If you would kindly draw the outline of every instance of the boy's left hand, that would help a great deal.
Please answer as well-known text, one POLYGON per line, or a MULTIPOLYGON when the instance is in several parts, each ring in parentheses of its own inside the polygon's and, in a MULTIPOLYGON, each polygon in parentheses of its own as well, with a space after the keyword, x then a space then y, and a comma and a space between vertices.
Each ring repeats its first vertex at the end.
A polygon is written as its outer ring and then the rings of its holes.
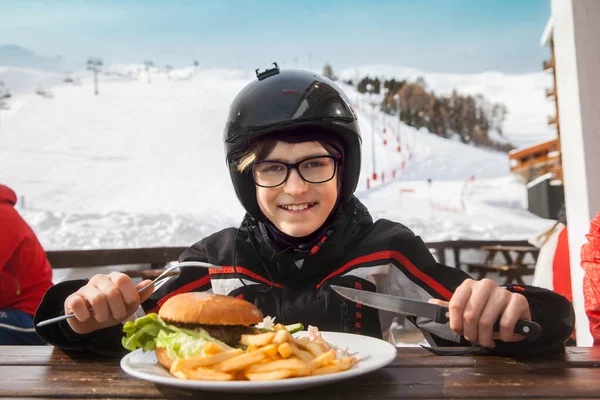
POLYGON ((494 338, 498 338, 505 342, 521 341, 525 337, 512 333, 518 319, 532 321, 528 302, 524 296, 518 293, 513 293, 499 286, 491 280, 485 279, 478 281, 467 279, 457 288, 449 302, 431 298, 430 303, 447 306, 449 310, 449 323, 452 330, 472 343, 478 343, 483 346, 491 348, 495 347, 494 338), (500 329, 499 334, 493 332, 493 325, 500 318, 500 329))

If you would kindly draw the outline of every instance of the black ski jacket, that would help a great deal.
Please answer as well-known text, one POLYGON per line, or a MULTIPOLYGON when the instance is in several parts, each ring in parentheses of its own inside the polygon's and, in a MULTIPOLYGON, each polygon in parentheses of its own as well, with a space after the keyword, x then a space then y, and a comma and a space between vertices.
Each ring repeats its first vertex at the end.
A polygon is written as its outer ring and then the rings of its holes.
MULTIPOLYGON (((286 252, 275 254, 253 218, 246 216, 240 228, 228 228, 207 237, 192 246, 181 255, 180 261, 202 261, 222 266, 221 270, 182 266, 179 276, 170 280, 141 305, 145 313, 156 312, 167 299, 176 294, 192 291, 206 291, 239 297, 253 303, 267 316, 276 317, 276 322, 287 324, 302 322, 304 326, 315 325, 321 330, 353 333, 386 339, 394 315, 345 300, 331 289, 329 285, 338 285, 401 296, 426 301, 432 298, 448 300, 456 288, 469 276, 463 271, 437 263, 422 240, 403 225, 384 219, 373 221, 366 208, 354 197, 325 236, 301 259, 286 252)), ((543 335, 534 342, 496 343, 495 354, 531 354, 561 351, 574 328, 574 313, 571 303, 565 298, 551 291, 528 286, 509 285, 505 289, 523 294, 528 300, 533 320, 542 326, 543 335)), ((49 343, 62 348, 96 352, 120 357, 125 352, 120 343, 122 335, 122 324, 84 335, 75 334, 64 321, 37 329, 38 334, 49 343)), ((49 289, 35 315, 35 322, 61 315, 66 297, 87 283, 86 279, 60 283, 49 289)), ((439 324, 423 318, 408 317, 418 327, 432 346, 464 346, 470 343, 450 330, 449 324, 439 324)))

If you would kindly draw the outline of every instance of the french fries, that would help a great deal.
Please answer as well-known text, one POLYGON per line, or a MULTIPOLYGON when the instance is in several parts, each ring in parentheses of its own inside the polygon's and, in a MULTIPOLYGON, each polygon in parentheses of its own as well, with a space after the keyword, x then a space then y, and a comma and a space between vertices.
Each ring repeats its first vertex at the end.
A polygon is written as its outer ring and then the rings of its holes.
POLYGON ((287 330, 283 329, 281 330, 277 330, 273 338, 272 342, 276 344, 280 344, 291 341, 292 338, 290 333, 287 330))
POLYGON ((275 332, 267 332, 269 333, 255 334, 257 335, 245 334, 241 335, 240 344, 248 346, 252 345, 257 346, 263 346, 271 343, 275 336, 275 332))
POLYGON ((309 362, 309 366, 312 370, 316 370, 323 366, 325 364, 336 359, 336 355, 334 349, 322 354, 311 361, 309 362))
POLYGON ((263 360, 267 356, 262 352, 257 351, 250 353, 245 353, 227 360, 218 365, 215 369, 225 372, 230 372, 245 369, 253 364, 263 360))
POLYGON ((243 355, 243 350, 239 349, 232 350, 226 351, 211 355, 194 357, 185 359, 181 359, 177 360, 172 364, 171 368, 176 370, 181 369, 191 369, 195 368, 206 367, 225 362, 227 360, 233 358, 237 356, 243 355))
POLYGON ((219 345, 213 342, 209 342, 204 346, 203 350, 206 355, 216 354, 225 351, 225 349, 219 345))
POLYGON ((336 373, 350 369, 353 365, 359 361, 356 357, 348 357, 338 358, 335 351, 324 341, 305 338, 294 338, 283 326, 279 324, 274 326, 274 332, 263 333, 254 335, 242 335, 240 343, 246 346, 246 351, 239 349, 227 350, 212 342, 206 345, 202 356, 178 360, 172 363, 170 370, 171 374, 181 379, 221 381, 237 380, 266 381, 298 377, 336 373))
POLYGON ((278 351, 279 355, 283 358, 288 358, 293 354, 292 349, 289 343, 283 343, 278 346, 278 351))

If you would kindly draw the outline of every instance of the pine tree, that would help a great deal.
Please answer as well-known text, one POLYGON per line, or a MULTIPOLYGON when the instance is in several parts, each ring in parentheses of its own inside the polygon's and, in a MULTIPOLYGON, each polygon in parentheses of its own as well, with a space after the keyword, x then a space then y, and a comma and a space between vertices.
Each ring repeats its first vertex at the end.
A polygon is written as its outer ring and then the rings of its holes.
POLYGON ((450 95, 438 96, 432 91, 428 91, 424 78, 420 77, 414 82, 398 81, 393 79, 382 82, 377 78, 364 77, 358 82, 357 87, 358 92, 363 93, 369 92, 380 93, 382 84, 386 90, 382 110, 390 115, 398 115, 398 101, 402 105, 399 117, 403 122, 418 129, 424 127, 430 132, 439 136, 447 138, 456 133, 462 142, 490 148, 502 151, 508 151, 514 148, 510 143, 496 142, 490 138, 489 131, 493 129, 502 134, 502 125, 508 112, 506 106, 489 102, 482 94, 470 95, 463 95, 454 89, 450 95))

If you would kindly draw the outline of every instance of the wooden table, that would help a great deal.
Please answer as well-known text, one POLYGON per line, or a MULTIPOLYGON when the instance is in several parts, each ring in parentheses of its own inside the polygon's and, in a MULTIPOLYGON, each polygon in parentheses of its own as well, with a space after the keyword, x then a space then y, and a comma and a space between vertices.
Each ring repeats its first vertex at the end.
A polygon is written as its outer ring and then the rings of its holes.
POLYGON ((535 265, 539 251, 538 247, 528 246, 514 246, 493 245, 489 246, 482 246, 481 249, 487 252, 484 262, 481 264, 467 264, 468 272, 479 272, 478 280, 485 278, 488 272, 499 272, 500 276, 505 276, 505 280, 504 284, 509 284, 514 282, 521 285, 525 284, 522 278, 525 275, 531 275, 534 273, 535 265), (499 264, 495 261, 498 254, 501 254, 504 262, 499 264), (531 261, 525 263, 525 257, 531 254, 531 261))
POLYGON ((399 348, 397 359, 390 365, 367 375, 338 383, 302 391, 267 395, 236 395, 205 392, 196 392, 159 385, 131 377, 121 370, 118 359, 95 358, 70 356, 52 346, 0 346, 0 398, 30 397, 43 398, 194 398, 215 400, 228 399, 277 399, 282 400, 323 398, 350 400, 354 399, 453 398, 583 398, 600 397, 600 348, 568 348, 567 353, 540 358, 520 359, 486 356, 435 356, 420 348, 399 348))

